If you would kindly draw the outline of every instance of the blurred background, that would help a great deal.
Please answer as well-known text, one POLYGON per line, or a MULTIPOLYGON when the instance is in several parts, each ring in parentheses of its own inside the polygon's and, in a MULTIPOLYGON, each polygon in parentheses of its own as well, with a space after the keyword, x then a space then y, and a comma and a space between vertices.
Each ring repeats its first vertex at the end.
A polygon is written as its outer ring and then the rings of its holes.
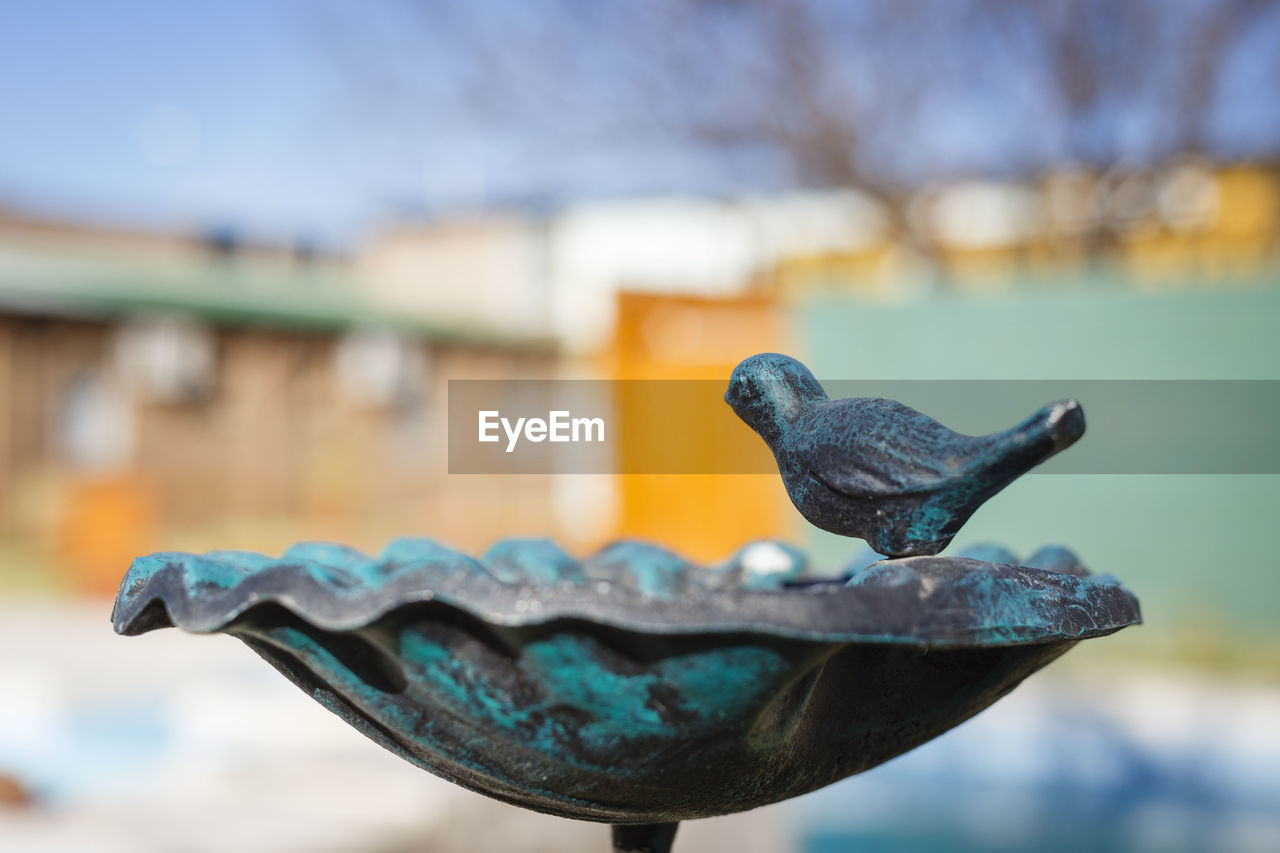
MULTIPOLYGON (((0 39, 0 842, 3 850, 256 851, 601 850, 606 829, 523 813, 445 784, 367 743, 230 639, 154 634, 126 642, 110 634, 109 599, 133 556, 158 550, 280 549, 299 539, 339 540, 373 552, 393 535, 422 534, 474 552, 507 535, 551 536, 580 554, 620 536, 648 536, 700 561, 717 562, 752 537, 789 537, 834 574, 861 545, 807 529, 773 476, 448 475, 446 444, 447 380, 513 378, 725 378, 738 359, 763 350, 795 353, 825 379, 1280 380, 1280 2, 1269 0, 665 0, 614 5, 580 0, 50 2, 9 4, 0 39)), ((1092 569, 1116 574, 1142 598, 1146 625, 1081 647, 970 723, 881 768, 788 804, 684 827, 677 849, 764 851, 1280 850, 1280 578, 1271 541, 1280 503, 1278 475, 1030 474, 981 509, 951 548, 998 540, 1023 556, 1046 542, 1069 543, 1092 569)), ((714 448, 692 422, 690 446, 714 448)))

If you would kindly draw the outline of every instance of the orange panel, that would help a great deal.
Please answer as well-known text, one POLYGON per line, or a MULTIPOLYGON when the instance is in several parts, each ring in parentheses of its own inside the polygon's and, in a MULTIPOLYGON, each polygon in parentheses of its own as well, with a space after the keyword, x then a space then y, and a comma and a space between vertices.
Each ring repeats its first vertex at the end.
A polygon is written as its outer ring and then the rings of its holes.
POLYGON ((155 502, 151 488, 137 477, 121 475, 81 480, 71 485, 57 531, 57 553, 69 571, 73 587, 80 592, 91 594, 113 594, 134 556, 155 550, 155 502))
MULTIPOLYGON (((618 326, 608 358, 608 372, 615 379, 696 379, 725 381, 739 360, 757 352, 787 350, 782 314, 774 300, 755 296, 720 299, 623 292, 619 297, 618 326)), ((634 474, 619 476, 620 502, 617 535, 650 538, 701 562, 722 559, 748 540, 766 536, 786 536, 789 529, 786 495, 777 476, 690 474, 668 475, 634 474)), ((723 446, 721 431, 713 427, 724 402, 708 399, 689 403, 691 410, 670 413, 687 425, 683 447, 669 451, 707 460, 735 449, 723 446), (705 404, 718 406, 715 413, 696 411, 705 404)), ((629 430, 621 454, 645 454, 652 450, 641 446, 645 437, 629 430)), ((629 399, 625 386, 618 391, 618 403, 621 416, 641 401, 629 399)), ((758 441, 743 424, 743 441, 758 441)))

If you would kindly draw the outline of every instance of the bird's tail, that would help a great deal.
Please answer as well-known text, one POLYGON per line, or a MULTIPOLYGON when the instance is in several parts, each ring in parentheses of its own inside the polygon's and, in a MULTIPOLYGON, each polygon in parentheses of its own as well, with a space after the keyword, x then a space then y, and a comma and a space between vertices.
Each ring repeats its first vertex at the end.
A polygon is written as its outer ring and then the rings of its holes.
POLYGON ((1012 449, 1023 449, 1033 452, 1040 457, 1038 461, 1042 461, 1071 446, 1084 434, 1086 425, 1082 407, 1076 399, 1067 399, 1045 406, 1020 424, 1000 435, 1000 443, 1012 449))

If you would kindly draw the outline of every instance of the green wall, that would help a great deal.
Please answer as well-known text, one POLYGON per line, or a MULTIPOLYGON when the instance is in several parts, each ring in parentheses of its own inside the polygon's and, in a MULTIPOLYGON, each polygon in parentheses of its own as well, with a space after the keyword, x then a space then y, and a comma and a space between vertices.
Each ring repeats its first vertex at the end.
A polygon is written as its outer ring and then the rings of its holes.
MULTIPOLYGON (((794 318, 806 361, 821 379, 899 380, 904 379, 1280 379, 1280 287, 1222 288, 1157 292, 1084 287, 986 297, 943 296, 915 303, 869 304, 827 295, 796 306, 794 318)), ((1280 662, 1280 567, 1276 542, 1280 524, 1280 475, 1031 474, 996 496, 973 517, 949 550, 980 541, 1001 541, 1021 556, 1049 541, 1070 544, 1095 571, 1118 574, 1142 599, 1146 625, 1118 646, 1140 654, 1160 649, 1216 667, 1280 662)), ((857 548, 855 544, 814 530, 811 546, 821 563, 837 563, 857 548)), ((1214 435, 1202 436, 1206 443, 1224 440, 1214 435)))

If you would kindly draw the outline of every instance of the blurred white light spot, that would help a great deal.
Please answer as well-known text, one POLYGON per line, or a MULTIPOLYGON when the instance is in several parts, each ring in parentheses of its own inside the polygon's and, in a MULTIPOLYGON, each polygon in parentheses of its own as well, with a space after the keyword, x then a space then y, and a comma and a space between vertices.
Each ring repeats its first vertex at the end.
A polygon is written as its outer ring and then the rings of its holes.
POLYGON ((1157 205, 1162 219, 1173 228, 1193 228, 1211 224, 1217 216, 1219 205, 1219 191, 1214 176, 1208 168, 1197 164, 1184 164, 1170 171, 1160 182, 1157 192, 1157 205))
POLYGON ((116 370, 124 384, 134 395, 148 402, 163 403, 197 402, 207 397, 214 390, 217 368, 216 343, 213 333, 207 328, 187 318, 175 318, 132 321, 121 327, 114 338, 114 353, 116 370))
POLYGON ((369 331, 351 333, 340 342, 337 352, 337 369, 343 390, 355 402, 372 407, 396 407, 414 402, 428 369, 426 354, 418 344, 389 333, 369 331))
POLYGON ((95 369, 77 375, 63 391, 58 424, 62 455, 71 465, 86 470, 101 471, 118 469, 126 466, 132 454, 134 442, 134 423, 132 410, 119 390, 95 369))
POLYGON ((604 535, 614 522, 618 507, 617 491, 613 478, 594 475, 561 474, 554 478, 552 486, 552 504, 558 522, 566 528, 575 530, 580 537, 589 538, 604 535))
POLYGON ((1041 215, 1038 198, 1031 191, 1019 186, 993 183, 967 182, 940 191, 930 207, 928 219, 931 232, 944 244, 967 248, 980 248, 1014 245, 1034 234, 1040 225, 1041 215))
POLYGON ((782 574, 792 571, 794 564, 792 556, 780 546, 771 542, 757 542, 746 546, 741 555, 741 564, 744 574, 750 577, 761 577, 782 574))

